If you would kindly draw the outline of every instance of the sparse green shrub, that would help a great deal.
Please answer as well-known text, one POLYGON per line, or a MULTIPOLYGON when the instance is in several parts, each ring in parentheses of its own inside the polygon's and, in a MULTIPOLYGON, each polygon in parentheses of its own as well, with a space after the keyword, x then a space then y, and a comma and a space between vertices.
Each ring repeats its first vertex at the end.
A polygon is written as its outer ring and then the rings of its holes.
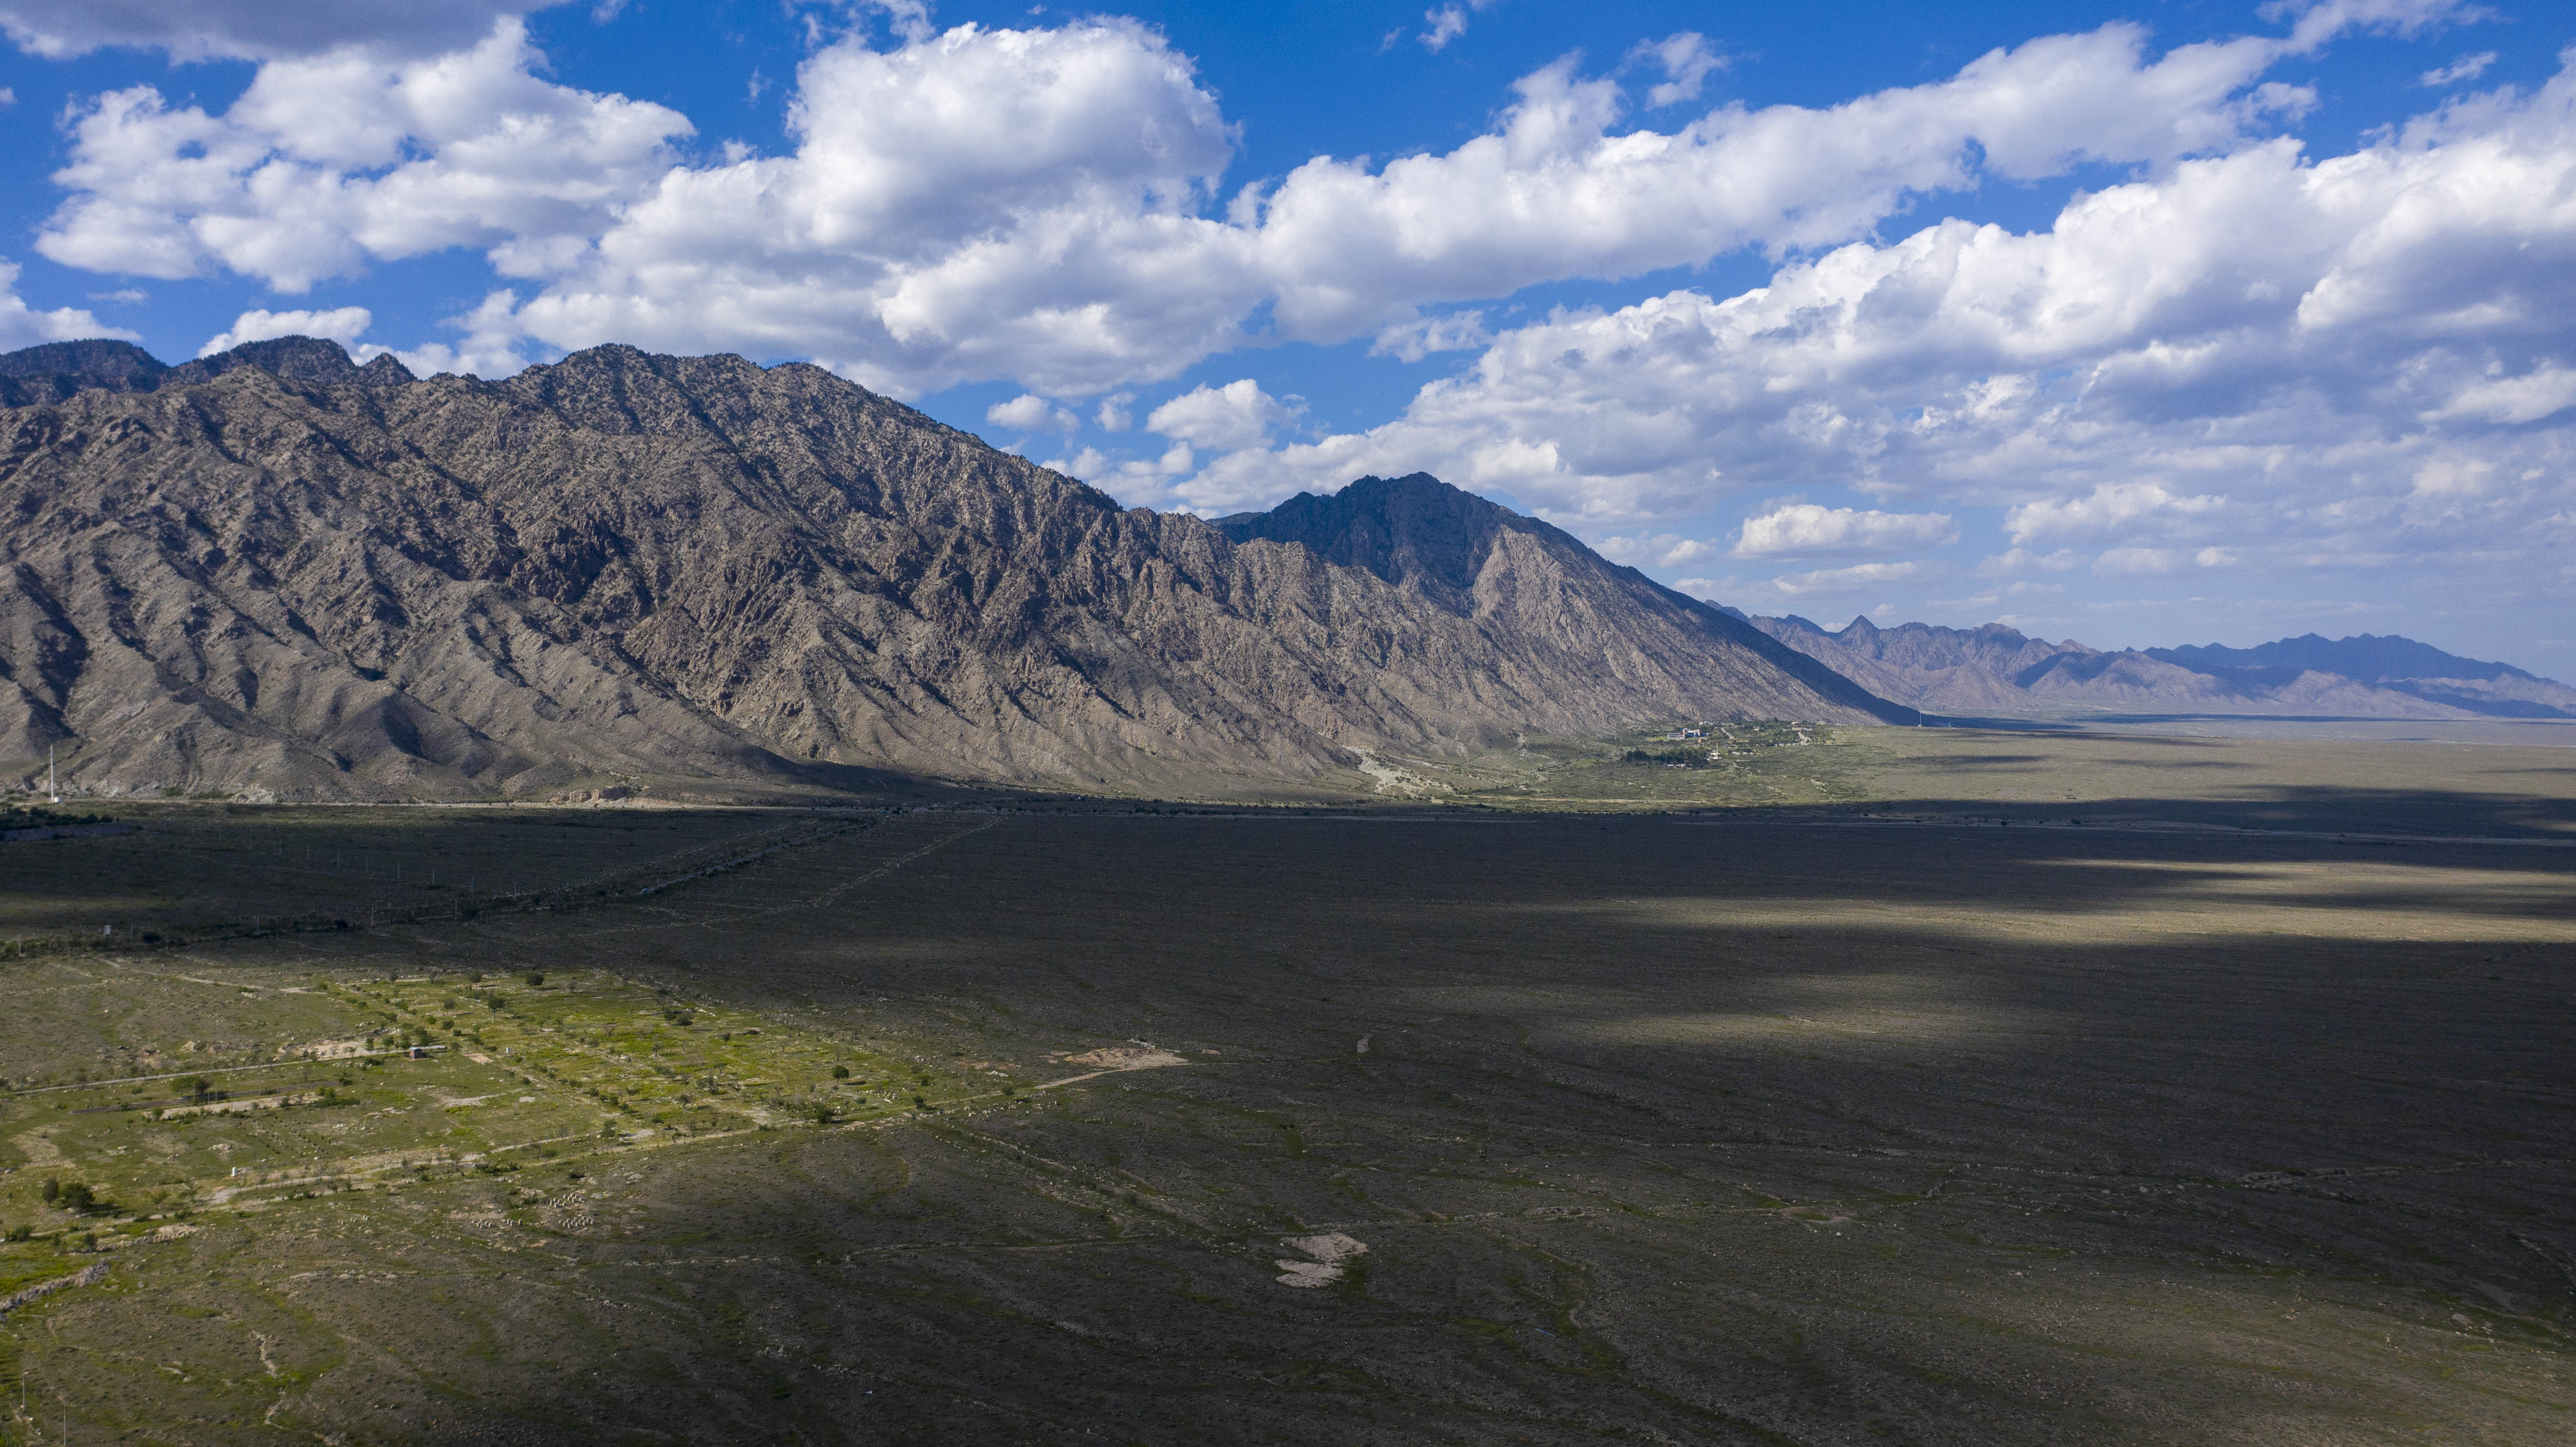
POLYGON ((32 1239, 34 1229, 31 1225, 22 1223, 10 1229, 6 1234, 5 1239, 10 1242, 20 1242, 32 1239))
POLYGON ((545 977, 542 972, 531 971, 524 977, 526 984, 532 988, 543 988, 545 977))
POLYGON ((1642 749, 1628 749, 1620 760, 1627 764, 1696 768, 1705 768, 1710 763, 1705 750, 1671 749, 1648 750, 1642 749))
POLYGON ((851 1076, 851 1072, 846 1065, 837 1064, 832 1067, 831 1074, 835 1080, 848 1080, 851 1076))

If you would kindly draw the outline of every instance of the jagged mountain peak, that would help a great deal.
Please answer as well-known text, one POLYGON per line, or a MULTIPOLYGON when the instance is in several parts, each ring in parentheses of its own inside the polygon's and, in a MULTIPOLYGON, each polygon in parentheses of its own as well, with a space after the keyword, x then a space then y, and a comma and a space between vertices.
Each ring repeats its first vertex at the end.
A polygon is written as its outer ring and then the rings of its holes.
POLYGON ((337 341, 300 335, 251 342, 171 368, 132 343, 109 339, 48 343, 0 356, 0 405, 19 406, 63 401, 86 391, 143 392, 198 385, 239 369, 253 368, 301 385, 386 387, 404 385, 417 379, 391 354, 381 354, 361 368, 337 341))
POLYGON ((1846 720, 1913 717, 1719 611, 1603 561, 1565 533, 1424 476, 1372 480, 1227 526, 1133 508, 813 366, 593 348, 498 383, 447 376, 348 398, 365 376, 335 344, 303 338, 190 363, 206 384, 71 397, 79 426, 34 408, 0 413, 0 546, 15 586, 0 593, 0 768, 34 767, 51 744, 84 789, 256 789, 283 797, 515 795, 602 774, 833 783, 901 776, 1094 789, 1256 794, 1357 784, 1348 748, 1445 752, 1516 732, 1586 735, 1674 718, 1846 720), (283 385, 245 385, 242 368, 273 370, 283 385))
POLYGON ((137 383, 147 387, 169 368, 138 345, 119 339, 86 339, 41 344, 0 355, 0 376, 20 378, 75 376, 95 379, 95 384, 114 390, 134 390, 137 383))
POLYGON ((1336 565, 1362 568, 1390 584, 1418 586, 1458 606, 1471 591, 1498 534, 1514 531, 1587 552, 1572 536, 1423 472, 1395 478, 1363 476, 1329 496, 1300 492, 1267 512, 1240 514, 1217 520, 1216 527, 1237 541, 1262 540, 1299 543, 1336 565))
POLYGON ((416 380, 411 372, 389 354, 381 355, 362 369, 339 342, 329 339, 297 335, 245 343, 170 369, 159 384, 165 387, 197 384, 242 368, 256 368, 291 382, 325 386, 354 385, 398 385, 416 380))
POLYGON ((21 406, 60 401, 87 389, 120 392, 147 391, 157 386, 169 369, 139 346, 122 340, 92 339, 47 343, 0 355, 0 406, 21 406))

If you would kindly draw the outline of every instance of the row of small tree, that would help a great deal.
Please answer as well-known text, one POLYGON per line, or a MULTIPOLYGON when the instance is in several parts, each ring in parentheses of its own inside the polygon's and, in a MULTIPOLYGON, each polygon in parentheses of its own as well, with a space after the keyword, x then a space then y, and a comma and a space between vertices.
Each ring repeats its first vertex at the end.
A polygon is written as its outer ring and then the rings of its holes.
POLYGON ((77 1181, 67 1182, 49 1176, 43 1181, 39 1195, 46 1205, 77 1213, 108 1209, 110 1205, 92 1185, 77 1181))

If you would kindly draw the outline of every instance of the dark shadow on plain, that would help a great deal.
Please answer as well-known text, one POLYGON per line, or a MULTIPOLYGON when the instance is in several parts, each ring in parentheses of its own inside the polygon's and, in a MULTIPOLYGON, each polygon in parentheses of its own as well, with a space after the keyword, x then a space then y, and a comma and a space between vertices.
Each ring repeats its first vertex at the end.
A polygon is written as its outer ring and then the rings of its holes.
MULTIPOLYGON (((2576 797, 2432 789, 2280 785, 2246 788, 2227 798, 2130 797, 2042 801, 2007 801, 1929 796, 1872 800, 1832 808, 1837 812, 1889 816, 1959 817, 2045 822, 2079 819, 2104 824, 2161 821, 2245 830, 2389 834, 2436 839, 2493 837, 2576 841, 2576 797)), ((1807 808, 1748 808, 1721 812, 1740 817, 1812 817, 1823 810, 1807 808)))
MULTIPOLYGON (((1144 1039, 1189 1063, 1057 1093, 1039 1108, 875 1138, 792 1136, 652 1195, 666 1245, 584 1247, 583 1291, 685 1304, 635 1326, 630 1357, 574 1362, 614 1391, 532 1373, 481 1398, 505 1416, 562 1431, 865 1437, 859 1423, 968 1441, 1070 1440, 1106 1421, 1143 1440, 1583 1440, 1606 1430, 1722 1441, 2205 1441, 2259 1439, 2321 1410, 2356 1439, 2421 1429, 2538 1430, 2567 1408, 2572 1111, 2565 890, 2524 901, 2462 869, 2576 874, 2560 851, 2442 846, 2420 889, 2351 891, 2337 869, 2423 858, 2327 840, 1706 824, 1640 816, 1462 824, 1067 816, 1006 820, 814 918, 745 919, 706 907, 686 986, 855 1021, 884 1018, 1022 1067, 1073 1049, 1144 1039), (1282 1237, 1325 1230, 1365 1241, 1364 1269, 1324 1292, 1280 1287, 1282 1237), (2232 901, 2216 888, 2277 879, 2292 868, 2314 881, 2232 901), (2451 920, 2432 936, 2383 924, 2392 907, 2451 920)), ((632 941, 566 931, 546 946, 566 966, 633 959, 632 941)))

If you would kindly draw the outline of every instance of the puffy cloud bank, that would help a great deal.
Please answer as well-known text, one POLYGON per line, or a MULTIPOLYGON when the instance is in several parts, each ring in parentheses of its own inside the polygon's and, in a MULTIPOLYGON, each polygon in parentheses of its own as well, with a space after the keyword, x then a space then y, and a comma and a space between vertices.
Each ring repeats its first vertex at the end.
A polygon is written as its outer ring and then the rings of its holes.
POLYGON ((128 330, 107 326, 86 309, 62 308, 41 311, 31 308, 15 290, 21 267, 0 257, 0 351, 15 350, 47 342, 105 337, 136 340, 138 335, 128 330))
MULTIPOLYGON (((387 261, 460 246, 484 252, 503 283, 442 342, 402 353, 416 369, 511 370, 531 355, 598 342, 814 358, 901 397, 984 379, 1018 386, 986 419, 1131 500, 1223 512, 1418 467, 1542 512, 1642 565, 1676 569, 1724 557, 1770 570, 1695 581, 1750 604, 1957 583, 1980 608, 2081 580, 2419 562, 2565 587, 2576 369, 2576 78, 2458 95, 2493 63, 2484 50, 2423 73, 2425 112, 2343 155, 2312 156, 2286 134, 2318 97, 2266 77, 2282 62, 2361 29, 2412 34, 2475 15, 2448 0, 2338 0, 2276 9, 2287 31, 2153 50, 2135 25, 2039 38, 1977 58, 1953 75, 1820 107, 1693 104, 1727 59, 1694 33, 1644 43, 1604 75, 1569 58, 1520 78, 1489 129, 1450 150, 1379 161, 1329 156, 1229 189, 1237 133, 1190 61, 1149 26, 1108 16, 1034 29, 931 28, 916 5, 882 46, 854 34, 815 49, 799 72, 784 155, 702 146, 683 115, 548 80, 511 2, 422 11, 348 4, 300 50, 266 35, 265 9, 232 3, 56 7, 0 0, 0 23, 38 54, 128 43, 262 60, 248 92, 216 114, 134 85, 72 113, 65 198, 36 241, 52 260, 113 274, 256 277, 286 295, 387 261), (1250 377, 1153 399, 1153 386, 1232 350, 1365 339, 1382 355, 1463 359, 1382 427, 1329 434, 1250 377), (1754 248, 1776 262, 1769 284, 1731 297, 1691 288, 1502 328, 1488 303, 1553 280, 1635 277, 1754 248), (2045 231, 1904 218, 1950 194, 2106 166, 2127 180, 2075 198, 2045 231), (1160 434, 1140 458, 1076 448, 1086 421, 1160 434)), ((31 336, 94 321, 0 305, 0 326, 31 336)), ((1473 6, 1429 11, 1421 37, 1457 34, 1473 6)), ((260 311, 225 333, 241 339, 305 313, 260 311)), ((368 318, 332 314, 296 324, 355 337, 368 318)))
MULTIPOLYGON (((1399 419, 1372 430, 1219 457, 1169 489, 1173 499, 1215 511, 1357 474, 1427 467, 1597 531, 1686 517, 1731 494, 1846 486, 1877 498, 1994 508, 2013 547, 1990 560, 1989 574, 2030 571, 2050 548, 2093 546, 2102 571, 2135 574, 2263 561, 2279 567, 2540 556, 2576 539, 2569 425, 2576 407, 2576 76, 2573 52, 2545 88, 2461 97, 2348 155, 2309 160, 2291 140, 2261 142, 2079 198, 2039 234, 1947 220, 1890 243, 1855 243, 1779 270, 1768 286, 1727 298, 1680 290, 1616 310, 1569 312, 1499 335, 1464 374, 1426 386, 1399 419)), ((1949 537, 1948 517, 1795 504, 1746 519, 1735 552, 1741 558, 1920 549, 1949 537)))
POLYGON ((471 47, 422 56, 412 10, 351 4, 308 34, 349 40, 295 55, 264 49, 263 8, 233 3, 79 10, 14 1, 13 34, 48 54, 119 41, 267 56, 248 94, 218 116, 138 86, 103 95, 73 120, 73 159, 57 178, 72 193, 38 239, 44 255, 73 266, 160 277, 239 272, 291 293, 378 262, 453 247, 480 247, 518 288, 473 324, 471 352, 502 355, 513 337, 560 349, 613 339, 660 347, 816 357, 903 396, 971 379, 1007 378, 1052 396, 1154 381, 1251 340, 1337 341, 1381 334, 1397 349, 1455 346, 1479 334, 1432 324, 1422 310, 1570 277, 1628 277, 1756 246, 1782 253, 1859 239, 1922 196, 2104 163, 2155 166, 2244 148, 2315 97, 2260 77, 2275 63, 2353 27, 2407 28, 2454 8, 2442 0, 2349 0, 2305 9, 2290 34, 2185 45, 2151 58, 2135 25, 2041 38, 1978 58, 1952 77, 1820 108, 1719 106, 1668 131, 1632 124, 1628 74, 1657 109, 1687 101, 1721 60, 1694 34, 1644 46, 1619 75, 1588 76, 1571 57, 1522 78, 1493 129, 1448 152, 1374 163, 1327 156, 1220 196, 1235 134, 1188 59, 1139 22, 1100 17, 1037 30, 911 27, 887 50, 854 35, 820 49, 800 68, 788 155, 684 155, 691 123, 669 109, 545 81, 512 2, 455 10, 491 28, 471 47))
POLYGON ((484 248, 504 275, 545 275, 589 252, 631 197, 668 171, 670 139, 691 133, 688 120, 663 107, 561 87, 535 78, 523 25, 509 18, 471 50, 415 60, 387 59, 361 47, 263 65, 246 93, 222 116, 172 106, 148 84, 107 93, 72 119, 73 159, 55 178, 73 192, 38 237, 38 250, 55 261, 96 271, 176 279, 227 271, 259 277, 280 291, 295 294, 328 277, 353 274, 369 263, 464 246, 484 248))

